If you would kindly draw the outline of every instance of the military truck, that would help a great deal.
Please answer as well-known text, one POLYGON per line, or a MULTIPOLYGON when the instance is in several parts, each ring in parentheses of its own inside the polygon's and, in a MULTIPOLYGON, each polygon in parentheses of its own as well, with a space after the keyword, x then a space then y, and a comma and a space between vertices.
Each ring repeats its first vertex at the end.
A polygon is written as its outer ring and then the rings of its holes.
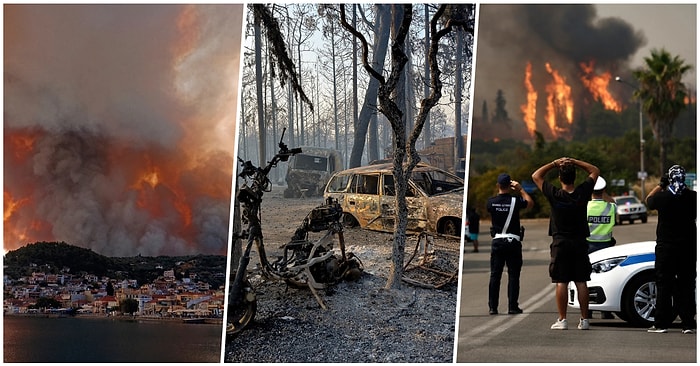
POLYGON ((288 187, 284 190, 284 197, 288 198, 309 197, 315 197, 322 196, 325 186, 333 173, 344 169, 344 163, 341 153, 334 149, 303 146, 301 148, 302 152, 291 157, 288 162, 288 168, 285 179, 288 187))

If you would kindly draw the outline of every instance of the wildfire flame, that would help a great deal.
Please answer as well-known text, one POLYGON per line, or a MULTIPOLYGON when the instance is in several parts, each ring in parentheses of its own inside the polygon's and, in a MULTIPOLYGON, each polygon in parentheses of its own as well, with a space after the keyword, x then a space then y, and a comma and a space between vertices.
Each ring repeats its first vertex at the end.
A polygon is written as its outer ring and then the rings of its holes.
MULTIPOLYGON (((569 131, 574 119, 574 100, 572 88, 558 70, 554 69, 548 61, 544 66, 551 79, 544 87, 546 94, 546 112, 542 117, 552 137, 557 138, 565 136, 569 131)), ((594 61, 587 63, 580 63, 583 74, 580 79, 584 87, 594 98, 602 103, 606 109, 621 112, 622 108, 621 104, 615 100, 608 90, 612 74, 608 71, 598 75, 594 74, 594 61)), ((524 84, 527 101, 520 106, 525 125, 530 135, 534 136, 537 123, 537 108, 538 92, 532 81, 533 77, 532 63, 528 62, 525 67, 524 78, 524 84)))
POLYGON ((591 61, 587 64, 582 62, 580 66, 584 73, 581 77, 581 80, 585 86, 595 99, 601 102, 606 109, 618 112, 622 112, 622 106, 612 97, 607 89, 612 77, 608 71, 600 75, 594 75, 594 61, 591 61))
POLYGON ((532 64, 528 61, 525 71, 525 78, 524 83, 527 93, 527 100, 526 104, 521 105, 521 110, 524 115, 524 119, 527 128, 530 135, 534 135, 536 128, 536 111, 537 93, 533 85, 531 80, 532 76, 532 64))
POLYGON ((555 137, 559 136, 560 132, 563 132, 563 128, 558 125, 562 117, 569 125, 573 123, 573 101, 571 95, 571 87, 566 82, 565 78, 561 76, 557 70, 553 69, 549 63, 545 63, 546 71, 552 76, 552 82, 545 87, 548 94, 547 99, 547 112, 545 119, 555 137))
MULTIPOLYGON (((183 143, 179 149, 172 150, 159 147, 130 147, 126 141, 85 136, 78 139, 46 133, 36 139, 34 144, 5 144, 4 151, 6 163, 13 173, 4 186, 4 237, 5 249, 13 249, 28 242, 64 240, 101 240, 90 245, 95 248, 123 245, 128 248, 127 242, 143 246, 139 253, 154 255, 161 253, 146 251, 146 241, 174 244, 183 252, 196 252, 196 246, 201 244, 202 236, 218 224, 225 232, 230 191, 232 158, 223 153, 209 156, 203 161, 190 152, 194 147, 183 143), (76 141, 92 146, 70 153, 71 146, 81 144, 76 141), (89 237, 65 239, 70 233, 89 237), (49 150, 54 154, 43 154, 49 150)), ((6 141, 29 142, 24 133, 5 127, 6 141)))

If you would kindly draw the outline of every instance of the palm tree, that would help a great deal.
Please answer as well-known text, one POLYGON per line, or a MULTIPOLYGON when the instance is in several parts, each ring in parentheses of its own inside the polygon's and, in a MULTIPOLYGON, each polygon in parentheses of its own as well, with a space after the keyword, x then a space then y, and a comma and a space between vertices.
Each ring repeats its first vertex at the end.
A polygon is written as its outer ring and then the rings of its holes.
POLYGON ((644 59, 646 67, 633 72, 634 77, 638 80, 640 87, 634 94, 642 103, 642 107, 650 121, 654 135, 658 139, 660 148, 659 155, 659 173, 663 174, 667 165, 666 160, 668 146, 672 131, 674 121, 686 106, 686 99, 688 95, 688 89, 682 82, 683 75, 693 67, 684 63, 686 62, 678 56, 671 57, 670 53, 664 49, 659 50, 653 49, 650 56, 644 59))

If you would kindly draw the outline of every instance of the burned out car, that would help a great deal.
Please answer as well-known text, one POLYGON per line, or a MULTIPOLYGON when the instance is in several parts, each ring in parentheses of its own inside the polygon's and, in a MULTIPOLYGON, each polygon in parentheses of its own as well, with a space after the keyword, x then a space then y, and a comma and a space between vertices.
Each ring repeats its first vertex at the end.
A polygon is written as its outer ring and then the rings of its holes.
POLYGON ((283 195, 287 198, 321 196, 325 186, 332 174, 342 169, 343 165, 342 155, 337 150, 324 148, 312 147, 301 147, 302 153, 291 156, 288 162, 288 169, 285 178, 287 185, 283 195))
MULTIPOLYGON (((378 231, 393 232, 395 219, 397 213, 395 199, 394 179, 391 162, 344 170, 333 175, 326 186, 323 197, 337 199, 343 210, 344 224, 351 227, 358 225, 363 228, 378 231)), ((414 169, 408 183, 406 198, 408 209, 408 231, 413 232, 425 231, 453 236, 461 236, 464 180, 446 171, 420 162, 414 169)))

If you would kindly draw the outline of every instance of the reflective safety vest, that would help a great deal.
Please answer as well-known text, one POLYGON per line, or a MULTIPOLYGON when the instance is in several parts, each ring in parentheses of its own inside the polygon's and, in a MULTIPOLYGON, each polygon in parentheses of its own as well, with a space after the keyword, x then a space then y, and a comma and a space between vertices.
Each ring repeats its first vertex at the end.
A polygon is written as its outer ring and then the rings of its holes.
POLYGON ((591 242, 606 242, 611 240, 613 228, 615 224, 616 206, 615 204, 599 199, 594 199, 588 202, 587 211, 590 236, 586 239, 591 242))

